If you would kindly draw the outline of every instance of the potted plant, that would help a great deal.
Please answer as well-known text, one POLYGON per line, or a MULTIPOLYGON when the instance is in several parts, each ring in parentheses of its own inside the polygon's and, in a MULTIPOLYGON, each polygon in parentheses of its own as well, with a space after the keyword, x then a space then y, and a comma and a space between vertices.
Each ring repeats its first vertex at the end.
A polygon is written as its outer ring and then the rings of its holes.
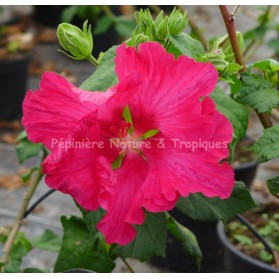
POLYGON ((22 115, 22 102, 26 92, 28 77, 28 66, 31 60, 31 51, 33 47, 33 34, 24 30, 19 24, 14 24, 10 25, 0 25, 0 79, 1 85, 0 108, 0 119, 10 120, 19 119, 22 115))
POLYGON ((224 248, 224 264, 227 272, 279 272, 278 267, 279 237, 279 203, 271 202, 260 209, 248 211, 231 222, 226 226, 226 230, 221 222, 218 223, 218 228, 217 228, 219 240, 224 248))

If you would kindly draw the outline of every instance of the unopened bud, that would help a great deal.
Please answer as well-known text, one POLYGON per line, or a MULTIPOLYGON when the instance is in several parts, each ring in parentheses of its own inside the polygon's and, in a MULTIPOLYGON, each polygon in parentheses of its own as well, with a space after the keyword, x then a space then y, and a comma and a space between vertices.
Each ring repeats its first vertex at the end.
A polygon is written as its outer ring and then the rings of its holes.
POLYGON ((136 46, 136 47, 141 43, 146 42, 150 40, 148 36, 147 36, 142 33, 140 34, 139 34, 135 37, 134 46, 136 46))
POLYGON ((69 52, 69 53, 63 51, 62 52, 71 58, 76 60, 80 60, 87 59, 91 55, 93 48, 93 40, 91 32, 91 26, 87 27, 87 21, 85 21, 83 25, 83 30, 82 30, 75 26, 71 24, 67 23, 63 23, 58 26, 57 33, 58 38, 61 45, 65 50, 69 52))
POLYGON ((148 9, 144 10, 141 9, 139 12, 136 12, 136 19, 138 28, 140 32, 145 32, 146 30, 146 29, 150 28, 153 22, 153 19, 151 14, 149 10, 148 9))
POLYGON ((168 19, 168 17, 165 17, 161 23, 156 27, 156 36, 159 40, 163 40, 167 38, 168 38, 169 34, 168 19))
POLYGON ((180 10, 178 10, 174 9, 170 15, 169 20, 169 30, 170 34, 175 36, 180 34, 185 28, 187 26, 188 20, 188 16, 186 11, 183 15, 180 10))
POLYGON ((204 62, 209 62, 213 64, 218 72, 222 72, 222 71, 226 70, 230 62, 226 61, 226 57, 224 53, 219 49, 207 54, 201 59, 204 62))
POLYGON ((155 20, 155 26, 158 27, 164 19, 164 14, 163 9, 158 15, 155 20))

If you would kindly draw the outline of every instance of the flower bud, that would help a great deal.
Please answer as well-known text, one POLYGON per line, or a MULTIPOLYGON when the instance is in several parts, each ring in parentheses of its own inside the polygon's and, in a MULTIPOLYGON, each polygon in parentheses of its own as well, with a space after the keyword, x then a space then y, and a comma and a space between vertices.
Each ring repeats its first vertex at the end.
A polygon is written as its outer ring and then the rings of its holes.
POLYGON ((86 59, 91 56, 93 48, 93 40, 91 32, 91 26, 87 27, 87 21, 85 21, 83 25, 83 30, 82 30, 75 26, 71 24, 67 23, 63 23, 58 26, 57 33, 58 38, 61 45, 65 50, 69 52, 69 53, 63 51, 62 52, 71 58, 77 60, 81 60, 86 59))
POLYGON ((185 28, 188 22, 188 16, 186 11, 183 15, 180 10, 178 10, 174 9, 170 15, 169 18, 169 30, 170 34, 175 36, 180 34, 185 28))
MULTIPOLYGON (((168 38, 169 34, 168 19, 168 17, 165 17, 157 27, 155 27, 156 29, 156 36, 159 40, 163 40, 167 38, 168 38)), ((155 24, 156 26, 156 21, 155 24)))
POLYGON ((226 61, 226 57, 222 50, 218 49, 205 55, 201 60, 204 62, 209 62, 213 64, 218 72, 222 72, 222 71, 226 70, 230 62, 226 61))
POLYGON ((145 42, 150 41, 150 37, 145 35, 144 33, 137 34, 135 31, 132 34, 131 39, 128 40, 127 43, 128 46, 138 47, 139 44, 145 42))
POLYGON ((163 20, 164 18, 164 14, 163 9, 158 15, 155 20, 155 26, 158 27, 163 20))
POLYGON ((139 12, 136 12, 136 18, 138 29, 140 32, 144 32, 151 27, 152 23, 153 23, 153 19, 151 14, 149 10, 148 9, 144 10, 141 9, 139 12))
POLYGON ((135 35, 134 44, 135 48, 136 47, 141 43, 146 42, 150 40, 148 36, 147 36, 142 33, 140 35, 139 33, 136 37, 135 35))

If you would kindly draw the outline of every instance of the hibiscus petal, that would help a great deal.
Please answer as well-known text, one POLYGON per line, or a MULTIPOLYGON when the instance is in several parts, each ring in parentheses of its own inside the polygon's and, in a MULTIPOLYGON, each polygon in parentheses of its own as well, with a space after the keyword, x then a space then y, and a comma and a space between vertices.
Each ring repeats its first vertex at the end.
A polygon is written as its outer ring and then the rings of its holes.
MULTIPOLYGON (((203 116, 201 112, 202 108, 200 98, 209 95, 215 87, 218 79, 218 73, 212 64, 196 62, 192 59, 185 56, 180 56, 176 61, 172 54, 167 53, 163 47, 158 43, 151 43, 149 42, 140 44, 138 52, 135 48, 128 47, 124 44, 117 49, 116 64, 116 71, 120 80, 132 73, 137 73, 142 76, 144 81, 141 85, 136 94, 130 95, 130 99, 128 103, 134 121, 135 126, 139 132, 144 132, 152 125, 151 129, 158 129, 167 137, 183 138, 189 140, 193 139, 198 140, 200 137, 202 140, 212 136, 214 132, 212 128, 212 119, 203 116), (129 64, 124 62, 129 60, 129 64), (203 129, 203 133, 199 132, 203 129)), ((118 99, 117 94, 113 98, 118 99)))
POLYGON ((202 96, 207 96, 212 92, 218 79, 218 74, 214 66, 210 63, 204 63, 196 62, 192 59, 182 54, 176 61, 172 54, 166 52, 166 51, 158 42, 147 42, 139 45, 138 49, 131 47, 127 47, 125 43, 116 49, 116 72, 120 81, 132 72, 137 72, 147 79, 153 82, 149 84, 151 88, 150 92, 144 92, 154 99, 164 97, 170 101, 166 96, 174 98, 175 100, 192 97, 194 96, 198 98, 202 96), (160 86, 160 90, 153 90, 156 86, 160 86))
POLYGON ((46 159, 43 164, 43 171, 46 175, 46 184, 52 188, 56 189, 66 194, 70 194, 81 206, 87 210, 97 210, 99 206, 99 194, 108 201, 112 198, 113 193, 107 186, 115 183, 115 176, 111 168, 111 163, 106 158, 114 159, 117 154, 112 150, 97 147, 94 143, 101 140, 97 127, 93 128, 95 124, 97 112, 93 112, 81 120, 75 130, 62 142, 58 146, 46 159), (104 194, 104 187, 106 190, 104 194), (107 158, 103 157, 104 154, 107 158))
POLYGON ((104 103, 110 96, 114 94, 114 89, 110 89, 106 92, 89 92, 84 90, 80 90, 70 83, 63 77, 55 73, 45 72, 42 77, 42 80, 40 84, 40 90, 30 91, 27 93, 23 103, 23 117, 22 122, 27 132, 29 139, 34 142, 41 142, 52 151, 52 142, 67 136, 82 118, 96 109, 96 105, 104 103))
POLYGON ((220 164, 214 159, 211 156, 210 152, 186 153, 178 149, 166 148, 166 150, 161 150, 161 156, 154 156, 150 158, 150 154, 146 154, 151 165, 146 179, 142 187, 142 190, 144 194, 144 200, 143 205, 147 210, 155 212, 160 208, 165 210, 169 210, 173 208, 179 196, 181 195, 185 197, 192 193, 200 192, 208 197, 214 197, 218 196, 222 199, 228 198, 232 191, 234 183, 234 173, 232 167, 226 163, 220 164), (165 203, 169 200, 169 204, 165 203))
MULTIPOLYGON (((107 213, 103 219, 97 224, 97 228, 104 234, 106 240, 109 244, 116 243, 125 246, 136 237, 136 231, 132 224, 142 224, 144 221, 145 215, 141 207, 142 196, 141 187, 146 175, 148 167, 146 161, 134 152, 132 152, 127 154, 121 167, 114 171, 116 177, 114 197, 107 209, 107 213)), ((102 207, 102 200, 101 202, 100 201, 102 207)))

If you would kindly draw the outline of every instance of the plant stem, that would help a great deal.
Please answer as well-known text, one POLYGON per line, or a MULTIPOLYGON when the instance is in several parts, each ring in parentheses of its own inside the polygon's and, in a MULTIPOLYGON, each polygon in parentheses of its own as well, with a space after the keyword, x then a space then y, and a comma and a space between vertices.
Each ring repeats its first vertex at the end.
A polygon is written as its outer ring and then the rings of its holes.
POLYGON ((39 167, 37 175, 34 182, 33 183, 30 187, 28 191, 24 195, 17 218, 13 227, 3 248, 2 252, 3 252, 0 262, 4 263, 4 265, 2 268, 2 272, 4 272, 6 268, 9 261, 11 251, 18 232, 23 222, 25 213, 29 203, 41 179, 43 175, 42 173, 42 169, 40 168, 39 167))
MULTIPOLYGON (((234 53, 235 59, 238 64, 242 66, 242 68, 239 73, 246 71, 246 67, 245 62, 243 58, 242 52, 237 38, 235 25, 234 22, 234 17, 230 14, 226 5, 220 5, 219 8, 223 18, 229 37, 232 48, 234 53)), ((269 117, 266 113, 260 113, 256 110, 258 117, 262 124, 264 128, 267 128, 272 127, 272 123, 269 117)))
POLYGON ((242 54, 240 46, 237 39, 236 30, 234 22, 234 18, 229 12, 226 6, 224 5, 220 5, 219 7, 225 24, 229 37, 231 44, 235 57, 236 62, 243 67, 242 68, 240 71, 241 72, 242 72, 246 71, 246 67, 242 54))
POLYGON ((135 272, 128 262, 127 261, 126 259, 122 259, 123 262, 131 273, 135 273, 135 272))
POLYGON ((98 67, 99 63, 92 55, 92 54, 86 59, 89 61, 96 67, 98 67))

